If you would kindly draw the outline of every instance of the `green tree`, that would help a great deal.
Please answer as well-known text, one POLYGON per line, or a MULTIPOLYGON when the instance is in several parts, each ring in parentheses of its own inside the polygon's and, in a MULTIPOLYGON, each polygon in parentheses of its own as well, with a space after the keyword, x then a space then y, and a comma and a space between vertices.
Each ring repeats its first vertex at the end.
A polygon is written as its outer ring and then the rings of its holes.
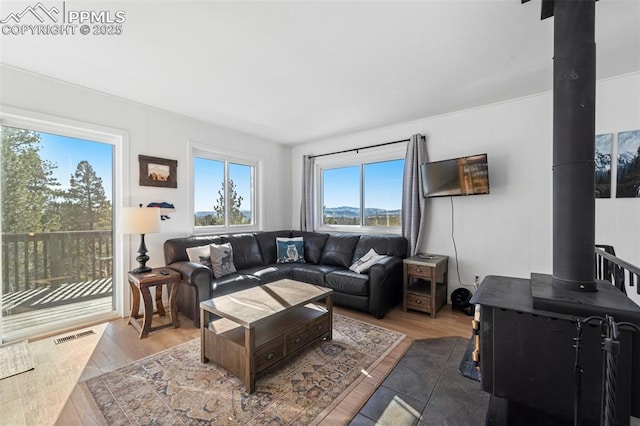
POLYGON ((53 176, 53 171, 57 168, 55 164, 40 157, 40 135, 33 131, 2 126, 2 133, 1 174, 2 200, 2 232, 9 233, 39 232, 57 230, 58 216, 49 208, 58 193, 56 188, 60 185, 53 176))
POLYGON ((112 225, 112 213, 111 204, 105 195, 102 178, 97 176, 89 161, 84 160, 78 163, 75 173, 70 177, 70 188, 64 195, 64 203, 62 209, 65 213, 63 217, 63 227, 67 230, 98 230, 111 229, 112 225))
POLYGON ((194 222, 195 226, 208 226, 215 225, 216 223, 216 216, 212 214, 206 214, 208 215, 200 216, 194 215, 194 222))
MULTIPOLYGON (((229 192, 230 219, 229 223, 233 225, 247 223, 247 219, 240 210, 243 199, 243 197, 238 195, 235 184, 232 179, 229 179, 229 192)), ((214 225, 224 225, 225 211, 224 181, 222 187, 218 192, 218 199, 215 206, 213 207, 216 214, 214 221, 214 225)))

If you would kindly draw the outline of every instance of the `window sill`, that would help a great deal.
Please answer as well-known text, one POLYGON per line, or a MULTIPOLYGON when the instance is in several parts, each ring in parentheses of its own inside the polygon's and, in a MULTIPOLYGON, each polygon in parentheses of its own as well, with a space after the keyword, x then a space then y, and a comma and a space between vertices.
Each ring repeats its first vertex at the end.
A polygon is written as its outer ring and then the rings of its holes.
POLYGON ((193 234, 196 235, 219 234, 224 234, 245 233, 256 232, 260 230, 257 225, 237 225, 229 227, 219 226, 202 226, 193 228, 193 234))
POLYGON ((364 234, 384 234, 401 235, 401 227, 373 227, 351 226, 325 225, 324 226, 320 226, 315 229, 316 232, 334 233, 339 232, 349 233, 364 234))

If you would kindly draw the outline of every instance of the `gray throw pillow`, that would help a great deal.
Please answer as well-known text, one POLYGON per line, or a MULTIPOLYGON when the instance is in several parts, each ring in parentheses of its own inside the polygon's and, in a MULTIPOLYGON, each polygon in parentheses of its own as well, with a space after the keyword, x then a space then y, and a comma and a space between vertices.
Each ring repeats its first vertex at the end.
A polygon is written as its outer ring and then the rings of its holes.
POLYGON ((224 244, 211 244, 210 246, 211 268, 216 279, 232 273, 237 272, 233 260, 233 253, 231 243, 226 243, 224 244))

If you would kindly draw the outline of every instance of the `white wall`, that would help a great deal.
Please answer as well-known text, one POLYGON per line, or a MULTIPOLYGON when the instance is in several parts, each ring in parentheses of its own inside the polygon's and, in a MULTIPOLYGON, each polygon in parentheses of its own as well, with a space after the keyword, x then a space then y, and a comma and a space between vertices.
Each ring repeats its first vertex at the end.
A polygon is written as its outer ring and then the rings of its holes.
MULTIPOLYGON (((361 133, 296 146, 293 150, 293 182, 301 182, 301 159, 304 154, 319 154, 336 150, 404 139, 415 133, 427 135, 428 154, 431 161, 486 152, 489 159, 490 195, 453 197, 455 233, 461 282, 468 285, 473 283, 474 276, 499 275, 529 277, 531 272, 552 273, 552 94, 546 93, 510 101, 396 125, 361 133)), ((598 199, 596 203, 596 243, 615 245, 617 255, 635 265, 640 265, 640 199, 598 199)), ((604 133, 640 129, 640 72, 597 83, 597 133, 604 133)), ((427 201, 428 214, 422 225, 428 229, 421 244, 421 251, 449 255, 449 292, 459 286, 451 232, 451 198, 434 198, 427 201)), ((299 223, 300 188, 293 188, 293 227, 299 223)))
MULTIPOLYGON (((224 152, 229 149, 236 155, 245 154, 252 158, 258 157, 264 159, 262 173, 263 229, 286 229, 291 222, 291 150, 289 146, 243 134, 210 124, 160 110, 65 83, 0 65, 0 104, 11 107, 119 129, 128 132, 128 145, 124 152, 129 158, 129 181, 123 191, 127 199, 122 200, 125 206, 165 201, 174 204, 176 209, 169 220, 162 222, 161 233, 148 235, 146 241, 150 257, 149 266, 164 266, 162 244, 168 238, 187 235, 191 231, 192 213, 188 208, 191 192, 188 186, 191 170, 188 145, 189 141, 210 145, 213 149, 224 152), (177 160, 178 189, 138 186, 138 154, 177 160)), ((134 258, 140 237, 130 237, 131 259, 125 259, 124 271, 136 265, 134 258)))
MULTIPOLYGON (((350 135, 297 146, 293 148, 131 102, 14 69, 2 65, 0 69, 0 103, 8 106, 124 130, 129 133, 130 182, 125 191, 129 196, 124 205, 162 201, 174 202, 176 209, 171 220, 163 222, 162 233, 147 236, 151 266, 163 266, 162 243, 167 238, 186 235, 190 231, 191 213, 186 208, 191 193, 186 185, 190 171, 187 145, 189 140, 211 145, 216 150, 226 150, 264 158, 263 181, 264 229, 299 228, 300 185, 290 182, 301 182, 301 159, 303 154, 315 154, 407 138, 414 133, 424 133, 428 139, 429 160, 436 160, 484 152, 489 154, 491 195, 454 197, 455 234, 462 283, 471 284, 475 275, 485 276, 490 274, 528 277, 531 272, 551 273, 552 96, 548 93, 350 135), (138 185, 138 153, 178 160, 178 189, 143 187, 138 185)), ((618 256, 636 265, 640 265, 640 199, 598 199, 596 203, 596 242, 615 245, 618 256)), ((597 86, 597 134, 640 129, 640 72, 599 82, 597 86)), ((450 291, 458 287, 451 233, 451 207, 449 197, 428 200, 428 216, 423 225, 428 229, 421 250, 450 255, 449 272, 450 291)), ((133 252, 137 249, 138 239, 129 240, 133 252)))

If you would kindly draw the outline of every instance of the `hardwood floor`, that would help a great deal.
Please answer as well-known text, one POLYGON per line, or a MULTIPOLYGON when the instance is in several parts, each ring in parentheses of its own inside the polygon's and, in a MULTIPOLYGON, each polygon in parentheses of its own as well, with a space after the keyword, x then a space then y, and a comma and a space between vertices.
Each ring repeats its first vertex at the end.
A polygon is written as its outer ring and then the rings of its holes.
MULTIPOLYGON (((37 366, 34 370, 0 381, 0 423, 10 425, 93 425, 99 422, 93 414, 92 401, 86 397, 77 383, 115 369, 134 361, 199 337, 199 332, 187 318, 181 316, 181 327, 177 329, 169 328, 152 332, 146 339, 139 339, 133 327, 127 325, 127 319, 119 319, 61 335, 66 336, 92 329, 93 334, 56 345, 54 341, 58 335, 29 343, 37 366)), ((341 424, 347 422, 361 407, 384 378, 384 372, 390 369, 410 346, 412 340, 448 336, 471 337, 471 317, 451 310, 451 305, 445 305, 434 320, 424 313, 403 311, 398 306, 379 321, 367 314, 337 307, 333 312, 407 334, 407 338, 375 369, 367 373, 366 378, 323 420, 324 424, 341 424)), ((168 317, 159 319, 155 316, 154 325, 164 321, 168 321, 168 317)))

